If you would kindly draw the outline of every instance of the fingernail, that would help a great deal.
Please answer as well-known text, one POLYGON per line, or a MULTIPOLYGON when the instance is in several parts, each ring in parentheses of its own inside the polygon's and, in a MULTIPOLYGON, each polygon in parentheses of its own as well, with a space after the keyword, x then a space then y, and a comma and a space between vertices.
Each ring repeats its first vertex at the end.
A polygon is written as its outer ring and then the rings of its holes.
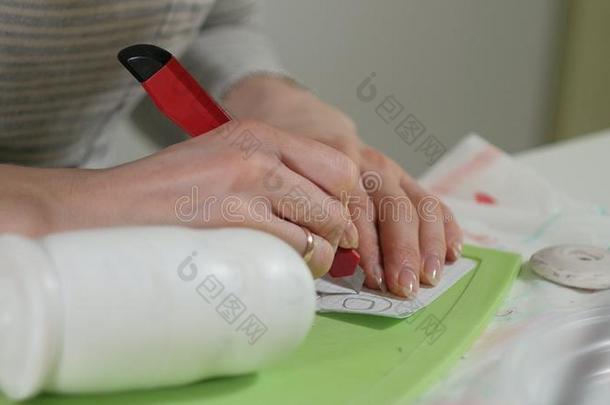
POLYGON ((346 249, 357 249, 359 242, 359 236, 358 231, 353 222, 349 221, 349 222, 340 241, 339 246, 346 249))
POLYGON ((385 283, 383 274, 383 270, 380 265, 376 265, 374 268, 374 273, 375 279, 379 288, 382 293, 386 293, 387 289, 385 283))
POLYGON ((427 256, 424 262, 424 272, 426 276, 428 283, 434 286, 438 284, 441 278, 442 274, 442 264, 438 256, 434 255, 429 255, 431 256, 427 256))
POLYGON ((458 242, 453 245, 452 250, 453 255, 456 260, 460 257, 461 257, 462 253, 463 247, 462 243, 458 242))
POLYGON ((410 299, 415 297, 419 288, 419 283, 418 278, 415 272, 411 269, 408 268, 401 271, 398 278, 398 283, 405 297, 410 298, 410 299))

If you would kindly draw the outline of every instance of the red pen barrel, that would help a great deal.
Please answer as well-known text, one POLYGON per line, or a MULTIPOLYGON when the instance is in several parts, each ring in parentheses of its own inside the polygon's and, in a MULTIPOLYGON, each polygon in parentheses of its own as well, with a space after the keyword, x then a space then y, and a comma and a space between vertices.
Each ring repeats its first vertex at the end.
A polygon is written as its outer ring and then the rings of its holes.
POLYGON ((219 107, 216 103, 201 87, 198 83, 178 61, 173 57, 167 64, 146 81, 141 84, 157 107, 170 119, 192 137, 204 134, 230 121, 229 115, 219 107))

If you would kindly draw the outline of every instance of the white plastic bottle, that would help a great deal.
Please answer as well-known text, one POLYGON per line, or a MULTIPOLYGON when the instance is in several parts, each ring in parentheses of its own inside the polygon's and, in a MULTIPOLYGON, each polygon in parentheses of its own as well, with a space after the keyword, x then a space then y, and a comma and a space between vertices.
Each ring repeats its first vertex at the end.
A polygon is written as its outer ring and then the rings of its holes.
POLYGON ((11 235, 0 235, 0 389, 11 399, 25 399, 42 391, 70 393, 101 392, 128 389, 140 389, 183 384, 212 377, 235 375, 255 371, 296 348, 303 340, 312 325, 315 309, 314 284, 306 265, 295 251, 283 242, 267 234, 245 229, 197 230, 175 227, 142 227, 84 231, 53 235, 37 240, 11 235))

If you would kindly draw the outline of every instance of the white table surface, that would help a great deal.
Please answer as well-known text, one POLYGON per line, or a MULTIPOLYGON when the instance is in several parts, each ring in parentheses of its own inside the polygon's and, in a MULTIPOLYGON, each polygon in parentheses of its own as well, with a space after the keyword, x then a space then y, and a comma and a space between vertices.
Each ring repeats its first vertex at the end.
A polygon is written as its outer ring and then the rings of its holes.
POLYGON ((598 204, 610 210, 610 129, 571 140, 544 146, 516 155, 517 159, 533 168, 559 189, 578 199, 598 204))

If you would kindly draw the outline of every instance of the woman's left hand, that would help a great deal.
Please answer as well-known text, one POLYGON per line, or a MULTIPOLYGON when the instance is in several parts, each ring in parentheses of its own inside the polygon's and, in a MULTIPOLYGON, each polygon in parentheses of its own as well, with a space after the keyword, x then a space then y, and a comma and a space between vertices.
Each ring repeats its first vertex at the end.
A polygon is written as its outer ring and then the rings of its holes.
POLYGON ((359 167, 361 175, 361 184, 357 193, 351 197, 349 208, 352 219, 358 230, 360 239, 358 251, 361 256, 361 265, 367 276, 366 285, 371 288, 383 289, 387 287, 393 294, 411 298, 416 296, 421 281, 430 285, 436 285, 441 278, 445 261, 456 261, 461 254, 463 236, 455 218, 448 207, 424 189, 396 163, 382 153, 364 144, 360 139, 353 121, 342 112, 318 99, 315 95, 285 79, 260 75, 241 80, 225 97, 225 105, 238 119, 251 118, 260 120, 297 136, 307 136, 331 146, 348 155, 359 167))

